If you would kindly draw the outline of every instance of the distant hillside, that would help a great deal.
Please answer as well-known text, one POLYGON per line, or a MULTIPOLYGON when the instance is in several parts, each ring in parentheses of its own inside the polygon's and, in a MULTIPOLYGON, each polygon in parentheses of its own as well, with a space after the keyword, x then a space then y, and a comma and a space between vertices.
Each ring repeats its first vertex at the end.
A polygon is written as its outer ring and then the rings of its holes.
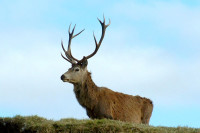
POLYGON ((149 126, 141 124, 134 124, 117 121, 104 119, 98 120, 86 120, 66 119, 62 119, 59 121, 48 120, 44 118, 36 116, 32 116, 24 117, 20 116, 16 116, 12 118, 4 118, 0 117, 0 133, 109 133, 127 132, 140 133, 200 133, 200 129, 197 129, 185 127, 179 127, 175 128, 167 127, 157 127, 149 126))

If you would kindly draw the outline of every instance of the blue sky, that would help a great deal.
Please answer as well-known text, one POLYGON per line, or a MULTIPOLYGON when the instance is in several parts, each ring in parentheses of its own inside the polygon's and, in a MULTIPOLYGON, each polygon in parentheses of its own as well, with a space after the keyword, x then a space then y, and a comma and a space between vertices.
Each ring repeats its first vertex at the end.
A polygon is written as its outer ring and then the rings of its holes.
POLYGON ((87 118, 85 111, 78 103, 73 92, 73 85, 60 81, 60 77, 71 65, 63 60, 59 53, 62 51, 60 44, 62 38, 66 46, 68 38, 67 31, 70 23, 77 24, 76 30, 77 32, 85 28, 83 33, 73 40, 72 45, 72 51, 75 56, 79 58, 92 52, 94 48, 93 31, 98 39, 101 33, 101 28, 99 23, 96 18, 102 19, 104 13, 107 22, 110 17, 112 23, 108 28, 102 46, 96 55, 89 60, 88 70, 92 72, 93 79, 98 86, 105 86, 113 90, 132 95, 138 95, 152 99, 154 103, 154 109, 150 124, 156 126, 179 126, 200 127, 200 103, 199 105, 200 97, 200 52, 200 2, 196 0, 190 1, 182 0, 172 1, 160 0, 144 1, 146 0, 107 1, 103 0, 99 1, 86 0, 68 1, 60 0, 56 1, 52 0, 46 1, 33 0, 25 1, 26 0, 10 1, 0 0, 0 60, 1 64, 0 75, 0 116, 31 115, 37 115, 56 120, 71 117, 80 119, 87 118))

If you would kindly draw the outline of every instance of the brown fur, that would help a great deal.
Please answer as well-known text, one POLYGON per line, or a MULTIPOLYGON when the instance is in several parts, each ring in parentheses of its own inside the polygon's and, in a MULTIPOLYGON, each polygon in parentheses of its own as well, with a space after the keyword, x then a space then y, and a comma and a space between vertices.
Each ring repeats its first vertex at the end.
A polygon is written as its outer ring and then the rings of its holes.
POLYGON ((138 96, 133 96, 117 92, 115 92, 107 88, 103 87, 97 87, 93 81, 92 82, 91 74, 87 71, 87 76, 85 80, 81 83, 77 84, 74 84, 74 91, 76 95, 76 97, 79 103, 86 109, 87 113, 88 116, 93 119, 95 118, 99 119, 102 118, 106 118, 130 122, 137 123, 149 124, 149 121, 152 113, 153 107, 152 101, 146 98, 145 98, 138 96))

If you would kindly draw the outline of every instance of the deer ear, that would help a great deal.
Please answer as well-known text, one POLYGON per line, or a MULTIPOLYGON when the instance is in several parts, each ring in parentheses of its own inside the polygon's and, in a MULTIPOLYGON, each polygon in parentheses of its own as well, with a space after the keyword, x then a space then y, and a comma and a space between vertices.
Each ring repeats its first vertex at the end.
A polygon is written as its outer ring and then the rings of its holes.
POLYGON ((83 57, 82 64, 81 66, 84 68, 87 67, 88 63, 87 58, 83 57))

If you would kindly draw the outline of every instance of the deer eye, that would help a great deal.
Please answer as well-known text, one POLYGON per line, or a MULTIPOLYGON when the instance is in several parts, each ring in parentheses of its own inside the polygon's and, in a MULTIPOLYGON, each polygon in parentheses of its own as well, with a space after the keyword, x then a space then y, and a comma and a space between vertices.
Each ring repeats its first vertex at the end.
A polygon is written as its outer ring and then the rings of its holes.
POLYGON ((79 68, 76 68, 75 71, 78 72, 79 70, 79 68))

